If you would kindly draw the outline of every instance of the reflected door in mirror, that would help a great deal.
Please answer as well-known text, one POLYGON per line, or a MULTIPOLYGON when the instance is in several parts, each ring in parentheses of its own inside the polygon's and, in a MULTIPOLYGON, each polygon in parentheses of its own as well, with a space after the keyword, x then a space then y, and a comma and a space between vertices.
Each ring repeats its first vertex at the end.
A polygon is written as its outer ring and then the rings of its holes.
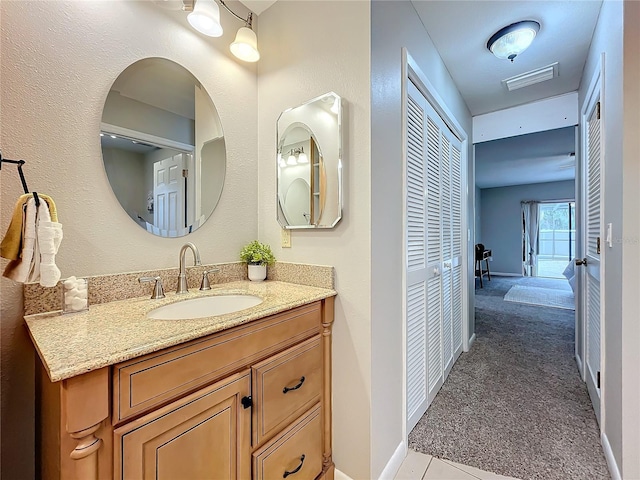
POLYGON ((199 81, 183 67, 166 59, 148 58, 134 63, 125 69, 114 82, 104 105, 100 135, 104 167, 113 192, 125 212, 137 223, 151 233, 167 237, 183 236, 199 228, 213 212, 221 196, 226 172, 226 150, 221 123, 213 102, 199 81), (170 158, 176 165, 164 167, 160 162, 168 162, 170 158))

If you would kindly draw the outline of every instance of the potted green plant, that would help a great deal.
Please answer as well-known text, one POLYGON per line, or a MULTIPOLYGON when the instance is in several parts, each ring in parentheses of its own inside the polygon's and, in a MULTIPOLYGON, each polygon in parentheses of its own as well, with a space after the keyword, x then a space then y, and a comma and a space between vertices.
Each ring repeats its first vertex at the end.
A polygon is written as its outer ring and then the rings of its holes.
POLYGON ((261 243, 255 240, 243 247, 240 253, 240 258, 242 262, 247 263, 248 267, 248 276, 251 281, 263 281, 266 277, 266 270, 268 265, 273 265, 276 260, 269 245, 261 243))

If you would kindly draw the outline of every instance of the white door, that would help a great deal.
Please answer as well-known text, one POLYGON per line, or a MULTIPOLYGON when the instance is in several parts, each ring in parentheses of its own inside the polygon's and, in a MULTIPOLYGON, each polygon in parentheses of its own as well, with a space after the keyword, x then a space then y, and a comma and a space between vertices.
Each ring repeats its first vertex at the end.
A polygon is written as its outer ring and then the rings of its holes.
POLYGON ((584 301, 585 353, 585 378, 596 416, 600 421, 600 408, 601 336, 601 262, 602 218, 601 170, 602 158, 600 107, 599 97, 587 109, 586 116, 587 120, 586 124, 585 181, 585 222, 583 246, 585 255, 582 259, 578 259, 576 263, 586 269, 583 291, 584 301))
POLYGON ((434 399, 462 348, 462 298, 461 145, 416 86, 410 80, 407 85, 406 123, 405 208, 406 296, 405 300, 407 345, 406 372, 407 430, 412 429, 434 399))
POLYGON ((426 243, 426 159, 424 98, 411 82, 408 82, 408 90, 406 110, 406 124, 407 136, 406 140, 405 191, 406 204, 405 208, 406 302, 406 389, 407 427, 409 432, 415 426, 428 407, 427 388, 428 379, 427 374, 427 282, 432 272, 427 272, 426 243))
POLYGON ((183 230, 185 226, 184 214, 185 210, 185 183, 183 175, 183 169, 185 166, 183 154, 178 154, 174 156, 154 163, 154 225, 169 236, 176 236, 179 230, 183 230))

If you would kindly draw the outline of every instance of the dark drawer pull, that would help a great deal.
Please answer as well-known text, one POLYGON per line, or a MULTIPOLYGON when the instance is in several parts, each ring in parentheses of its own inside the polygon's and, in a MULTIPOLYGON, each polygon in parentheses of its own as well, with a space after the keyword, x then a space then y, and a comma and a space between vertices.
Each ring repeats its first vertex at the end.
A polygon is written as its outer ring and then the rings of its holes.
POLYGON ((285 471, 283 475, 283 478, 287 478, 290 475, 297 474, 295 473, 299 472, 303 465, 305 459, 305 455, 303 454, 300 458, 300 465, 295 469, 291 471, 285 471))
POLYGON ((283 393, 286 394, 287 392, 299 389, 303 384, 305 380, 305 378, 306 377, 302 376, 299 382, 296 386, 290 388, 285 386, 283 390, 283 393))

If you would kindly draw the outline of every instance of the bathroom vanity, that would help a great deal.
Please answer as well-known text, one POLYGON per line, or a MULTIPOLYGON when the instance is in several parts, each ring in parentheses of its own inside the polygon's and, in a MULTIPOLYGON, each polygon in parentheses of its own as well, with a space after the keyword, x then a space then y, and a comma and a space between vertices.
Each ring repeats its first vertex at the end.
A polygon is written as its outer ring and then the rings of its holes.
POLYGON ((24 317, 41 360, 37 389, 37 429, 41 479, 269 479, 273 478, 310 479, 333 479, 334 469, 331 448, 331 341, 335 290, 278 282, 253 283, 242 281, 218 285, 208 292, 191 291, 184 295, 168 295, 164 300, 137 298, 91 306, 89 311, 66 316, 55 312, 24 317), (264 300, 260 305, 234 313, 199 319, 153 320, 146 315, 157 306, 185 299, 229 293, 260 296, 264 300))

